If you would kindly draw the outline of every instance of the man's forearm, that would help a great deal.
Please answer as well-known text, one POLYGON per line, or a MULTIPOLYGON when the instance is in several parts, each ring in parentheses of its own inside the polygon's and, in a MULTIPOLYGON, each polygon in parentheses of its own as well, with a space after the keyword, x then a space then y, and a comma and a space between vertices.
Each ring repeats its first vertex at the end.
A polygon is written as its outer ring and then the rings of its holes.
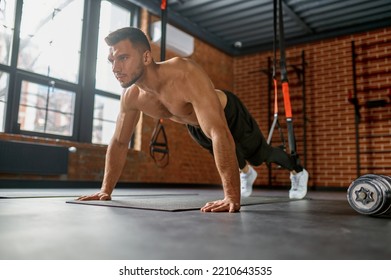
POLYGON ((106 155, 105 168, 105 172, 101 189, 101 191, 110 195, 113 191, 122 173, 126 160, 128 150, 128 146, 123 144, 118 143, 113 141, 108 147, 106 155))
POLYGON ((213 141, 213 150, 214 152, 216 165, 221 178, 224 190, 224 194, 226 198, 234 199, 238 203, 240 200, 240 186, 239 169, 236 157, 235 146, 234 142, 231 135, 226 136, 228 137, 216 137, 213 141))

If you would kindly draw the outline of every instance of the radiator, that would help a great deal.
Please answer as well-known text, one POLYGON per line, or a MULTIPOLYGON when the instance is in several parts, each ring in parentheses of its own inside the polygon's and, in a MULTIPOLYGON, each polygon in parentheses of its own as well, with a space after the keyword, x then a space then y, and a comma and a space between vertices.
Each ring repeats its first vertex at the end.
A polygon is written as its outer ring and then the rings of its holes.
POLYGON ((66 174, 68 171, 68 148, 54 145, 15 141, 8 141, 0 140, 0 172, 7 173, 29 174, 46 175, 57 175, 66 174))

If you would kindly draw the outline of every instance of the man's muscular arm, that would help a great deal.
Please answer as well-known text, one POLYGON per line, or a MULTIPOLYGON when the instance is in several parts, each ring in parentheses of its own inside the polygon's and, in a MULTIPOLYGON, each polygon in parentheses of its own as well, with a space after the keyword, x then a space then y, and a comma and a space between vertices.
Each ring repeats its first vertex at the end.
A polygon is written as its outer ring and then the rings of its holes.
POLYGON ((131 91, 138 91, 133 87, 128 89, 128 91, 121 98, 120 112, 117 118, 116 127, 115 131, 107 150, 105 162, 105 169, 103 181, 100 191, 92 195, 82 196, 76 200, 111 200, 111 195, 119 179, 126 161, 129 143, 133 132, 137 124, 140 117, 140 111, 130 108, 128 104, 132 104, 135 102, 130 102, 131 96, 131 91))
POLYGON ((191 77, 193 88, 188 97, 194 108, 199 124, 205 135, 212 139, 213 146, 213 150, 216 166, 221 178, 224 190, 224 199, 207 203, 201 210, 205 212, 220 212, 224 211, 235 212, 240 210, 240 188, 239 169, 236 156, 235 145, 233 138, 227 124, 223 108, 212 84, 204 71, 194 64, 195 70, 191 72, 191 77))

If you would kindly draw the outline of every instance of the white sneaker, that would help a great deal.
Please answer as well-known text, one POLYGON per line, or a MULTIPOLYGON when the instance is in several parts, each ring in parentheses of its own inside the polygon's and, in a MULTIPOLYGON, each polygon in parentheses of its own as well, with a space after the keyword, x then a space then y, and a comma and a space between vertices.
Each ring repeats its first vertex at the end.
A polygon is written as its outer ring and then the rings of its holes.
POLYGON ((307 171, 304 169, 300 172, 295 174, 291 173, 290 177, 291 183, 291 188, 289 192, 289 198, 292 199, 301 199, 305 197, 307 193, 307 188, 308 180, 309 176, 307 171))
POLYGON ((251 166, 249 166, 249 170, 247 173, 241 172, 240 171, 241 190, 241 196, 244 197, 248 197, 251 195, 253 187, 253 184, 256 179, 258 174, 257 173, 251 166))

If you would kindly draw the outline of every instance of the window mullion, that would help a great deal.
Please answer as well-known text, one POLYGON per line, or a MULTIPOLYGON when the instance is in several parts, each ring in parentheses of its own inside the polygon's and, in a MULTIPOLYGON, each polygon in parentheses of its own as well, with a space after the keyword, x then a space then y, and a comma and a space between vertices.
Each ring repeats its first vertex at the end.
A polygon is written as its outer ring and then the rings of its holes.
POLYGON ((100 9, 100 1, 90 0, 85 0, 84 17, 81 57, 79 82, 81 86, 81 92, 78 94, 76 103, 77 105, 76 112, 76 125, 75 129, 77 129, 78 139, 81 142, 86 142, 90 143, 92 138, 93 115, 94 111, 94 100, 95 78, 96 64, 98 33, 100 9))

